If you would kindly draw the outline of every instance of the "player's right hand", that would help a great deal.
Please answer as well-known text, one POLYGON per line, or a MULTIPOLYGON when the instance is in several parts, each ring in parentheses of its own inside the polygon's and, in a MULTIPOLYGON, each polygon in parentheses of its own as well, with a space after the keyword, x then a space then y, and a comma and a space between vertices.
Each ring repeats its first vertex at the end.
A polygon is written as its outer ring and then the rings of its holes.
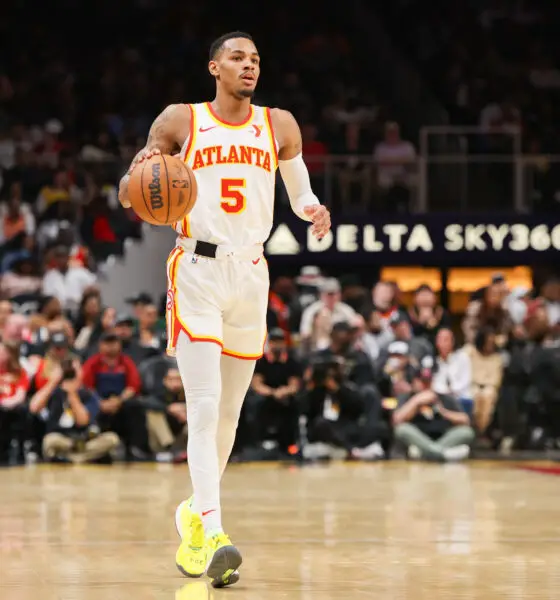
POLYGON ((141 162, 145 160, 150 158, 155 155, 161 154, 161 151, 156 148, 149 149, 145 148, 139 152, 135 157, 132 162, 127 173, 129 176, 135 167, 141 162))

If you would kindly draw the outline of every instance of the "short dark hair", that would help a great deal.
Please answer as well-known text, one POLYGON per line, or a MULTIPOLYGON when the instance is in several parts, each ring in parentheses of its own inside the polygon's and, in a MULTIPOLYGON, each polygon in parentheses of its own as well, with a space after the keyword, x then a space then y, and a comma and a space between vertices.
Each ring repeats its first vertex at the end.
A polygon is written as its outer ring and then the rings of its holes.
POLYGON ((218 54, 223 48, 224 43, 231 39, 242 38, 254 41, 251 35, 245 32, 239 31, 234 31, 225 34, 213 41, 210 47, 209 54, 209 59, 214 60, 218 54))

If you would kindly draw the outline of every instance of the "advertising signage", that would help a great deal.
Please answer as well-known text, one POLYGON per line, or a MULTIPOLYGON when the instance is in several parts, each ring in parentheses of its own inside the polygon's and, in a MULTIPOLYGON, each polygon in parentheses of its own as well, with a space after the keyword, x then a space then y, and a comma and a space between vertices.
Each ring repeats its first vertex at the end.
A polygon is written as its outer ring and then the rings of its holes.
POLYGON ((381 217, 370 216, 352 219, 334 219, 331 232, 320 242, 312 236, 307 223, 298 219, 295 215, 287 215, 277 220, 265 248, 266 255, 277 263, 326 265, 331 264, 381 265, 472 266, 500 266, 557 262, 560 257, 560 222, 558 216, 552 215, 483 216, 479 215, 451 215, 436 214, 381 217))

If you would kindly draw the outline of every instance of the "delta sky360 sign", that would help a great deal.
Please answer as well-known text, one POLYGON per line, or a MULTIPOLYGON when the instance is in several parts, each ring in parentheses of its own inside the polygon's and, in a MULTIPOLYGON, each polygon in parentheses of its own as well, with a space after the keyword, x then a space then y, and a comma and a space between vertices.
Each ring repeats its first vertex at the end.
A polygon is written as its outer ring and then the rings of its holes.
POLYGON ((277 259, 285 262, 321 264, 348 262, 356 264, 421 264, 437 266, 462 264, 467 265, 529 264, 539 262, 557 262, 560 256, 560 223, 558 217, 543 218, 538 216, 496 217, 432 215, 419 217, 413 216, 395 219, 385 218, 370 218, 365 222, 334 221, 331 232, 320 242, 312 236, 306 223, 294 217, 281 219, 265 245, 265 252, 272 260, 277 259))

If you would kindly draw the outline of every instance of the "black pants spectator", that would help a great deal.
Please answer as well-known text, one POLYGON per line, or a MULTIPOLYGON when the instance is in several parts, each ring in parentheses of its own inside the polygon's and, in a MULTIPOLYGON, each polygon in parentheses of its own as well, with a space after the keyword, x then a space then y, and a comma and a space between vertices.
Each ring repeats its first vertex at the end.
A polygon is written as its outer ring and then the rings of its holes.
POLYGON ((281 451, 286 452, 289 447, 297 442, 298 436, 298 420, 299 414, 295 397, 290 397, 281 402, 272 397, 266 397, 250 392, 247 397, 244 408, 244 419, 248 444, 257 445, 266 440, 276 441, 281 451))
POLYGON ((0 407, 0 462, 5 462, 9 457, 10 447, 12 440, 16 440, 19 448, 20 458, 23 454, 23 446, 26 430, 27 408, 24 406, 19 406, 8 410, 0 407))
POLYGON ((379 439, 376 432, 372 427, 364 426, 362 423, 350 421, 331 421, 320 416, 308 425, 307 437, 310 443, 323 443, 342 448, 350 452, 354 448, 360 448, 365 447, 379 439))
POLYGON ((98 423, 102 431, 111 431, 117 434, 122 441, 129 452, 132 449, 136 449, 142 452, 149 452, 148 436, 146 424, 145 409, 139 400, 132 398, 122 403, 121 407, 115 414, 101 413, 98 416, 98 423))

